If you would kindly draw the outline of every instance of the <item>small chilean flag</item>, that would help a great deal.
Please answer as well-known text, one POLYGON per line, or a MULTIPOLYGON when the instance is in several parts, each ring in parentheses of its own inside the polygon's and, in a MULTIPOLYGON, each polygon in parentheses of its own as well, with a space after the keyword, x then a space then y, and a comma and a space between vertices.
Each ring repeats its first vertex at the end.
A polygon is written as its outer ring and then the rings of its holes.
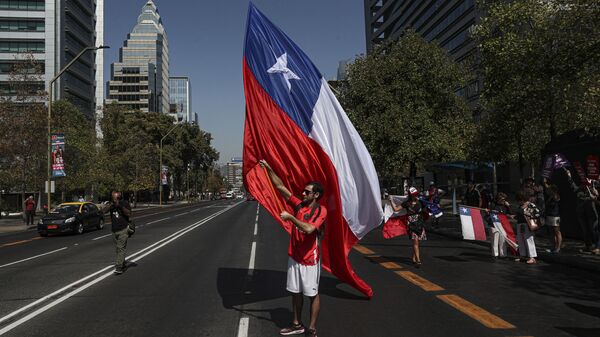
POLYGON ((463 239, 468 240, 472 240, 485 241, 487 238, 483 220, 481 213, 479 209, 462 206, 460 208, 460 218, 462 227, 463 239))
POLYGON ((507 216, 504 214, 492 211, 490 215, 492 222, 494 226, 500 233, 504 238, 506 242, 515 254, 518 247, 517 241, 516 236, 509 221, 507 216))
POLYGON ((280 223, 289 234, 291 227, 290 223, 281 221, 279 205, 286 205, 288 212, 294 213, 280 195, 271 190, 269 179, 257 163, 264 158, 293 193, 299 195, 307 183, 314 180, 323 183, 325 192, 319 203, 327 208, 326 230, 322 243, 322 266, 341 280, 351 285, 369 297, 373 295, 372 288, 355 274, 347 257, 354 244, 371 230, 382 223, 383 217, 378 179, 372 160, 358 133, 353 126, 322 75, 304 52, 282 31, 264 16, 254 5, 250 4, 248 13, 243 62, 243 72, 246 103, 246 116, 244 134, 243 173, 246 188, 280 223))

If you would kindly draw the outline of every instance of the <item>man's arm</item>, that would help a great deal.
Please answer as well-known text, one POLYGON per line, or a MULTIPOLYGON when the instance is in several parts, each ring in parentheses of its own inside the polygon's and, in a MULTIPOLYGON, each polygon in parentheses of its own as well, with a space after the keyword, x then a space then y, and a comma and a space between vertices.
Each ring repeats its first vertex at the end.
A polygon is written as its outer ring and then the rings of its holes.
POLYGON ((270 179, 274 186, 284 197, 286 201, 289 200, 292 194, 291 193, 284 185, 282 181, 273 170, 268 163, 264 160, 260 160, 259 163, 262 167, 266 168, 267 171, 270 179))
POLYGON ((316 227, 312 224, 301 221, 286 211, 281 212, 281 218, 284 220, 288 220, 301 231, 307 234, 310 234, 316 230, 316 227))
POLYGON ((402 205, 396 205, 394 201, 394 198, 390 195, 389 199, 393 210, 395 211, 393 212, 398 212, 403 209, 402 205))

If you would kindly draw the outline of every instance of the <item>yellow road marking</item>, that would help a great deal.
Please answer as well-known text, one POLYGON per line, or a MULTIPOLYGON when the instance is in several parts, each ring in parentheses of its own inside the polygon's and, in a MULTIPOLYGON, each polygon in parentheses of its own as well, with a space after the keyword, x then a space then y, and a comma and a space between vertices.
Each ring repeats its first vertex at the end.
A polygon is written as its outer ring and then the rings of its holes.
POLYGON ((387 269, 402 269, 402 267, 396 263, 389 261, 391 262, 381 262, 380 265, 387 269))
POLYGON ((354 249, 361 253, 366 255, 370 255, 375 254, 374 252, 367 248, 361 245, 356 244, 354 247, 354 249))
POLYGON ((478 321, 485 326, 492 329, 512 329, 516 328, 515 326, 494 315, 480 307, 456 295, 437 295, 438 298, 458 310, 470 317, 478 321))
POLYGON ((42 237, 34 237, 34 238, 26 240, 17 241, 0 245, 0 248, 11 246, 12 246, 29 242, 36 240, 42 239, 42 237))
POLYGON ((425 279, 412 272, 408 271, 396 271, 396 275, 397 274, 405 279, 410 282, 420 287, 426 291, 440 291, 444 290, 444 288, 425 279))

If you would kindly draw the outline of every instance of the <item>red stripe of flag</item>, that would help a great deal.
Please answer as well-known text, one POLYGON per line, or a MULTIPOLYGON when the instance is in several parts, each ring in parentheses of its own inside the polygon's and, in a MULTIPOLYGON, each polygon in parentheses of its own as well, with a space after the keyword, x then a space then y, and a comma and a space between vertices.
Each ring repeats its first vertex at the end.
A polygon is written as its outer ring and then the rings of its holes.
POLYGON ((475 240, 485 241, 487 238, 485 229, 482 217, 479 209, 470 208, 472 209, 470 209, 473 226, 475 238, 475 240))

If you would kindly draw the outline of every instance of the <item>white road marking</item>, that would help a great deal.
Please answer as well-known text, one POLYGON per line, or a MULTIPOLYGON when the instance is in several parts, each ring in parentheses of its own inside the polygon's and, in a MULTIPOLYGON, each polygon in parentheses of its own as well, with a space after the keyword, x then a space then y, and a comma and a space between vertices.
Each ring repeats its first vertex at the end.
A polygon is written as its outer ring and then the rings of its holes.
POLYGON ((249 264, 248 269, 248 275, 251 276, 253 275, 255 262, 256 245, 256 241, 252 243, 251 255, 249 264))
MULTIPOLYGON (((249 317, 245 315, 242 315, 239 324, 237 337, 247 337, 248 335, 249 321, 249 317)), ((255 266, 256 246, 256 241, 252 242, 251 254, 249 263, 248 268, 248 276, 252 277, 254 270, 255 266)), ((260 206, 259 204, 257 208, 257 213, 255 221, 254 235, 255 237, 257 233, 258 217, 260 206)))
POLYGON ((173 217, 177 217, 190 213, 188 212, 183 212, 185 213, 180 213, 173 216, 173 217))
MULTIPOLYGON (((134 262, 139 260, 189 232, 233 208, 242 202, 231 205, 226 209, 222 210, 172 234, 137 252, 128 256, 126 259, 134 262)), ((1 329, 0 336, 64 301, 69 298, 112 275, 112 271, 102 275, 90 282, 62 296, 41 308, 36 310, 22 318, 1 329)), ((100 274, 115 267, 111 265, 104 268, 50 294, 1 318, 0 323, 5 321, 28 309, 49 299, 100 274)))
POLYGON ((247 337, 248 335, 249 317, 245 316, 244 316, 240 318, 240 319, 237 337, 247 337))
POLYGON ((16 264, 27 261, 44 256, 49 255, 66 249, 69 247, 64 247, 53 251, 41 254, 31 257, 17 261, 10 263, 2 265, 0 267, 1 268, 16 264))
POLYGON ((112 235, 112 233, 105 235, 98 237, 97 237, 91 240, 94 241, 107 237, 112 235))
POLYGON ((146 224, 148 225, 163 221, 171 218, 169 217, 165 217, 167 218, 164 218, 157 220, 149 222, 146 224))

